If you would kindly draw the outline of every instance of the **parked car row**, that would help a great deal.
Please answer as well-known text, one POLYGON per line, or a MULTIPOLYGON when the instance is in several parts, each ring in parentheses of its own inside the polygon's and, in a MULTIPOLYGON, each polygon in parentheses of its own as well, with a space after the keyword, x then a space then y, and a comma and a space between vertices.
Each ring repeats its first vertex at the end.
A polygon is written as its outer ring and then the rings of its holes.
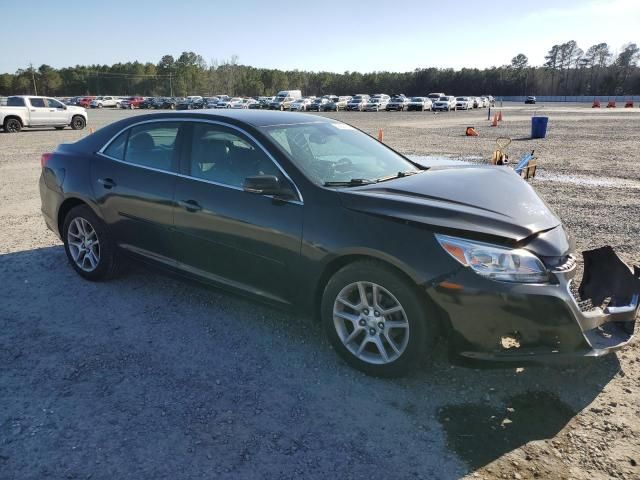
POLYGON ((78 105, 87 108, 101 108, 112 107, 130 109, 171 109, 182 110, 205 109, 265 109, 285 111, 314 111, 318 112, 337 111, 435 111, 468 110, 492 106, 496 103, 492 95, 457 97, 438 92, 422 96, 407 97, 403 94, 358 94, 350 96, 325 95, 321 97, 311 96, 302 96, 301 90, 284 90, 271 97, 231 97, 227 95, 218 95, 209 97, 197 96, 189 96, 180 98, 170 97, 149 97, 135 96, 123 98, 111 96, 86 97, 74 97, 64 102, 70 105, 78 105))

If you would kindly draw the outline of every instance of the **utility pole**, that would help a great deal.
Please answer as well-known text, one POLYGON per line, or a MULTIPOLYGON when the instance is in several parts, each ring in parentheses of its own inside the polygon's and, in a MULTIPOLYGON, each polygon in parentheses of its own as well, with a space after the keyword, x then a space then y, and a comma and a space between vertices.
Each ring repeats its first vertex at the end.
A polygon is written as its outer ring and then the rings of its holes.
POLYGON ((173 74, 169 73, 170 90, 170 97, 173 97, 172 80, 172 75, 173 74))
POLYGON ((30 69, 32 77, 33 86, 34 90, 34 95, 38 96, 36 81, 35 79, 35 75, 32 63, 30 63, 30 69))

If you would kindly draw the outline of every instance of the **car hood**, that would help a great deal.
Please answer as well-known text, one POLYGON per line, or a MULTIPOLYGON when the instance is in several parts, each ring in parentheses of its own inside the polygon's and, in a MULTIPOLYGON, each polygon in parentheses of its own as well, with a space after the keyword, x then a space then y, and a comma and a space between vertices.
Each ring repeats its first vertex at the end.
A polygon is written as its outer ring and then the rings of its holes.
POLYGON ((418 223, 440 231, 466 231, 471 236, 488 235, 502 238, 514 242, 519 242, 535 234, 555 228, 561 224, 560 220, 528 183, 523 180, 509 167, 474 165, 433 167, 421 173, 380 183, 340 189, 341 201, 346 208, 364 213, 418 223))

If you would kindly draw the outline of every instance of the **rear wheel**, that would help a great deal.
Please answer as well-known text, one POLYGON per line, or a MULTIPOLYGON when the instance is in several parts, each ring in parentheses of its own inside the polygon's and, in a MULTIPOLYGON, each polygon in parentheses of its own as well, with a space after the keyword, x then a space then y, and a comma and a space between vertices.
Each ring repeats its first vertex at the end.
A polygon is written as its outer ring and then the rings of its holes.
POLYGON ((323 294, 321 309, 322 321, 329 340, 340 356, 350 365, 370 375, 388 377, 400 376, 408 372, 435 342, 435 319, 428 316, 426 300, 418 293, 417 288, 395 270, 383 264, 373 261, 362 261, 347 265, 337 272, 328 283, 323 294))
POLYGON ((20 121, 16 118, 7 118, 9 119, 5 119, 5 121, 3 125, 5 132, 10 133, 18 133, 22 129, 22 125, 20 121))
POLYGON ((71 122, 71 126, 73 130, 81 130, 85 128, 86 124, 86 121, 83 116, 77 115, 73 117, 71 122))
POLYGON ((103 221, 86 205, 81 205, 72 209, 67 215, 65 219, 62 233, 66 254, 71 265, 78 274, 88 280, 95 281, 104 280, 112 276, 116 270, 116 251, 115 246, 103 221))

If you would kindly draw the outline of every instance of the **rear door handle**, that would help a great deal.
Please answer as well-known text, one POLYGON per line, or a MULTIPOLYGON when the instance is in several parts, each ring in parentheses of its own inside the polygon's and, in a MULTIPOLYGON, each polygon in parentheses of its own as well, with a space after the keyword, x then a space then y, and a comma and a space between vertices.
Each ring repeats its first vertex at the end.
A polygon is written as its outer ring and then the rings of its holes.
POLYGON ((110 178, 101 178, 97 181, 101 184, 102 184, 105 189, 110 189, 116 186, 116 183, 110 178))
POLYGON ((194 200, 188 200, 184 201, 179 201, 178 204, 179 205, 187 210, 187 211, 192 212, 196 212, 202 210, 202 208, 198 202, 194 200))

